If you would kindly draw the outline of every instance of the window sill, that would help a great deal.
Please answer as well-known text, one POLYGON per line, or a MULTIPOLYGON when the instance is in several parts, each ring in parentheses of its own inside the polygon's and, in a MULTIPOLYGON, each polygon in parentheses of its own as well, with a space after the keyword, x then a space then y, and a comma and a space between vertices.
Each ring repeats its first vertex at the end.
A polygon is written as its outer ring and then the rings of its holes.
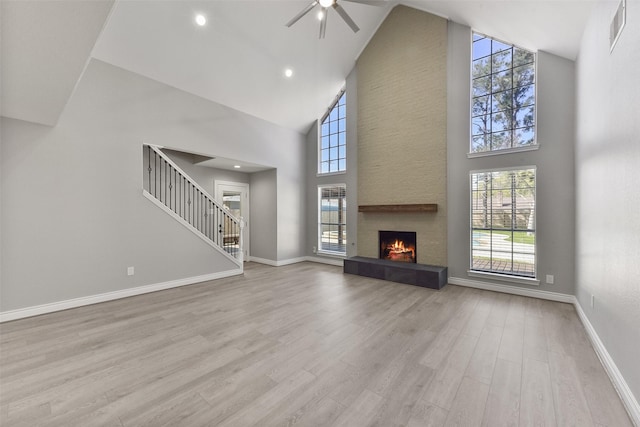
POLYGON ((319 177, 327 176, 342 175, 346 174, 346 169, 345 171, 331 172, 324 173, 318 172, 316 176, 319 177))
POLYGON ((535 151, 539 149, 539 144, 533 145, 514 148, 497 150, 493 151, 489 151, 473 153, 467 153, 467 158, 474 158, 492 156, 506 154, 511 154, 515 153, 531 151, 535 151))
POLYGON ((468 276, 472 277, 487 278, 524 285, 528 285, 539 286, 540 282, 538 279, 515 276, 505 275, 501 274, 468 270, 467 272, 468 276))

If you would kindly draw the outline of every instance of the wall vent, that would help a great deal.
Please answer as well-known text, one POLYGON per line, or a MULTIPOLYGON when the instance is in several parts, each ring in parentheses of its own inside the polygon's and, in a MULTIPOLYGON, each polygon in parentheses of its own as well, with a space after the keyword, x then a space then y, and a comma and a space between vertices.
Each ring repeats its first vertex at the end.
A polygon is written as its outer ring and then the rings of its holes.
POLYGON ((619 4, 615 14, 610 25, 610 52, 612 52, 618 40, 625 25, 626 21, 626 0, 622 0, 619 4))

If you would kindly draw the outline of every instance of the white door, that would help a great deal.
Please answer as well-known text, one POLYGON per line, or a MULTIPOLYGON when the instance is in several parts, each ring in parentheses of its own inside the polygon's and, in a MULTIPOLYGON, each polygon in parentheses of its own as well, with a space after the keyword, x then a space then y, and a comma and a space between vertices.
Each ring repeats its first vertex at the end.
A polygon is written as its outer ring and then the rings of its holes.
POLYGON ((215 180, 215 199, 226 208, 231 214, 237 218, 242 218, 244 225, 243 234, 244 256, 245 261, 249 261, 250 249, 250 224, 249 217, 250 213, 249 200, 249 184, 243 183, 237 183, 225 181, 219 181, 215 180))

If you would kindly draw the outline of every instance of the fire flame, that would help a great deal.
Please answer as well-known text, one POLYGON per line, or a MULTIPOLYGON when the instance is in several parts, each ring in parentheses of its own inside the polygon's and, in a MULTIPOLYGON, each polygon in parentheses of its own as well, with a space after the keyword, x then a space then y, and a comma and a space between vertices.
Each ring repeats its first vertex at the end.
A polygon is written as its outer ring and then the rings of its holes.
POLYGON ((389 245, 388 248, 392 251, 398 253, 406 252, 408 248, 405 248, 404 242, 400 240, 400 241, 396 239, 394 243, 389 245))
POLYGON ((405 243, 403 240, 397 239, 394 241, 390 240, 383 243, 387 246, 384 247, 384 255, 381 251, 381 258, 394 261, 411 262, 415 262, 415 245, 411 243, 405 243))

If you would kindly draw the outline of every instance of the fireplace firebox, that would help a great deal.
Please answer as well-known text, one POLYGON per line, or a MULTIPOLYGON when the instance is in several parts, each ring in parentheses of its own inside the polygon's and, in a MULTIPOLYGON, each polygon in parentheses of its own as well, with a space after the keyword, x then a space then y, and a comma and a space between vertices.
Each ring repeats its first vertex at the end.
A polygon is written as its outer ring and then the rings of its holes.
POLYGON ((382 259, 400 262, 415 263, 417 262, 416 248, 416 232, 396 231, 379 231, 379 258, 382 259))

